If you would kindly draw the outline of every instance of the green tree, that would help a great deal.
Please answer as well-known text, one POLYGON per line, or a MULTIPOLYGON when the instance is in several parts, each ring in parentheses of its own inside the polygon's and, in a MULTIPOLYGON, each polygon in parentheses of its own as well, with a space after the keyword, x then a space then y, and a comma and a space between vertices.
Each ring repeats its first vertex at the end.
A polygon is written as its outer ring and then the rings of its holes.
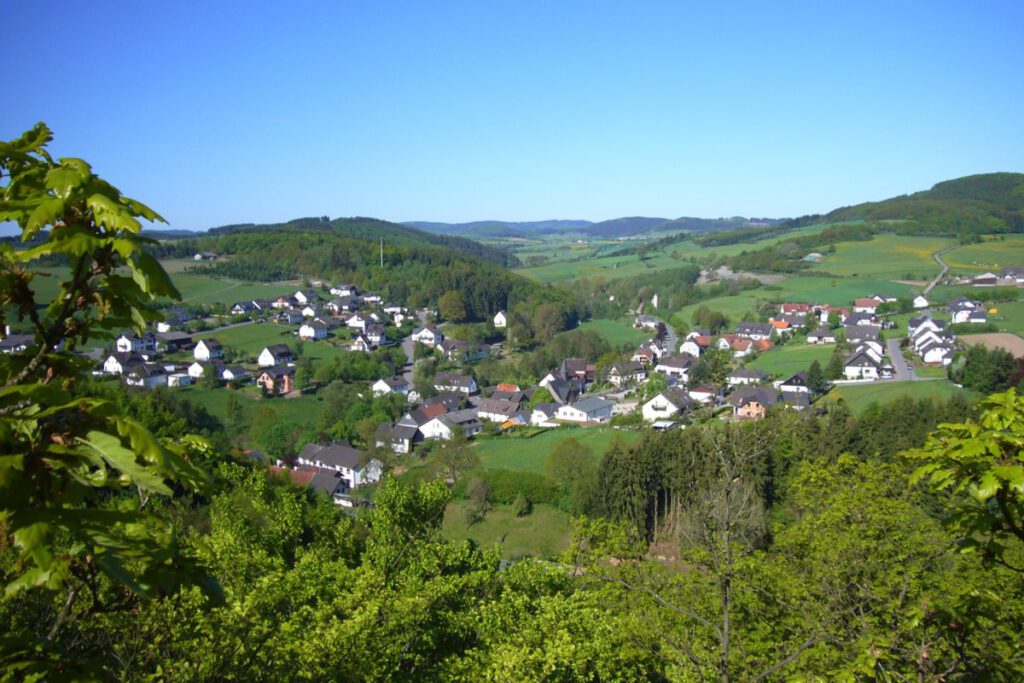
POLYGON ((807 383, 809 388, 813 394, 819 394, 824 393, 828 386, 827 380, 819 362, 815 359, 811 364, 807 372, 807 383))
POLYGON ((5 669, 26 675, 47 668, 55 638, 68 623, 99 607, 91 598, 103 577, 145 598, 174 589, 184 581, 207 579, 179 550, 171 525, 144 509, 151 495, 171 497, 174 487, 199 492, 207 489, 206 475, 186 458, 186 450, 204 448, 201 442, 182 437, 176 445, 159 441, 140 423, 119 413, 109 401, 71 394, 77 378, 89 365, 70 353, 93 337, 109 339, 126 326, 141 332, 157 315, 150 306, 156 297, 179 297, 163 268, 145 249, 152 241, 140 236, 141 220, 162 221, 160 216, 95 175, 87 162, 74 158, 53 159, 45 149, 53 134, 42 122, 13 141, 0 143, 0 220, 17 222, 25 248, 15 249, 11 243, 0 244, 0 324, 10 320, 28 323, 35 339, 23 354, 0 354, 0 523, 13 540, 16 563, 5 577, 7 595, 36 588, 62 593, 61 605, 52 612, 44 641, 31 641, 10 632, 0 647, 5 669), (57 259, 68 264, 66 275, 56 275, 57 296, 40 309, 35 286, 42 260, 57 259))
POLYGON ((444 293, 440 298, 438 302, 438 311, 441 317, 446 320, 457 322, 465 320, 467 315, 465 303, 462 294, 456 290, 451 290, 444 293))

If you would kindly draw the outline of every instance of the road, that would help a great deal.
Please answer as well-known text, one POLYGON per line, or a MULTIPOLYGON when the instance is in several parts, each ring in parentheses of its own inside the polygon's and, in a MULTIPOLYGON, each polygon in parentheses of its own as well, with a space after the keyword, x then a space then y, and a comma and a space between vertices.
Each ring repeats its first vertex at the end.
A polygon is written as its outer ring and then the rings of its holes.
POLYGON ((933 256, 934 260, 940 265, 941 271, 923 290, 923 294, 926 295, 944 278, 948 271, 948 265, 941 259, 941 255, 946 252, 958 247, 960 245, 952 245, 936 252, 933 256))
MULTIPOLYGON (((411 386, 413 381, 414 352, 415 345, 410 335, 402 340, 401 347, 406 357, 406 364, 403 370, 402 376, 411 386)), ((416 314, 419 321, 419 326, 426 325, 426 317, 425 313, 417 310, 416 314)))
POLYGON ((901 339, 889 339, 887 342, 887 351, 893 366, 894 372, 893 381, 911 381, 918 379, 912 368, 908 366, 902 352, 900 345, 901 339))

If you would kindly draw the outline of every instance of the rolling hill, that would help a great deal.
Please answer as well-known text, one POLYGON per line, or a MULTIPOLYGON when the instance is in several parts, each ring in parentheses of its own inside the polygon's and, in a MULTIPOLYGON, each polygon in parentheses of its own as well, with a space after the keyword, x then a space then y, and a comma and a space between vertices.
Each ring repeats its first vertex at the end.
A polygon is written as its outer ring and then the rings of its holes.
POLYGON ((737 217, 712 219, 691 217, 682 217, 674 219, 638 216, 619 218, 597 222, 582 220, 552 220, 528 222, 480 221, 465 223, 449 223, 410 221, 402 225, 437 234, 456 235, 473 239, 512 237, 535 237, 547 235, 577 233, 591 237, 616 238, 655 232, 685 231, 690 232, 708 232, 732 229, 754 225, 763 226, 779 223, 778 219, 737 217))

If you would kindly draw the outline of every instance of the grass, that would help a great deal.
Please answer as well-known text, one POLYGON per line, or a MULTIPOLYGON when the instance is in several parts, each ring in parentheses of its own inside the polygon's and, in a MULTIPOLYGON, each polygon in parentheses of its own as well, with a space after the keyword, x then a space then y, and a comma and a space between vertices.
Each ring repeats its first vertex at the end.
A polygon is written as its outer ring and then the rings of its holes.
POLYGON ((943 259, 950 268, 951 272, 976 275, 986 271, 997 272, 1005 267, 1024 265, 1024 236, 1016 235, 1006 235, 993 238, 981 243, 961 246, 944 254, 943 259))
POLYGON ((939 267, 932 254, 953 243, 949 239, 934 237, 911 237, 888 234, 881 234, 867 241, 837 243, 835 254, 828 254, 812 269, 843 276, 870 276, 882 279, 904 279, 907 274, 913 275, 915 279, 928 279, 939 273, 939 267))
POLYGON ((831 277, 797 276, 752 291, 755 295, 774 300, 816 303, 850 307, 855 298, 876 294, 900 297, 913 291, 913 287, 874 277, 831 277))
POLYGON ((552 506, 544 504, 535 505, 531 514, 523 517, 517 517, 509 505, 499 505, 487 513, 483 520, 469 527, 466 522, 466 501, 449 503, 443 523, 443 532, 448 539, 455 541, 472 540, 482 547, 490 547, 500 543, 503 559, 516 559, 529 556, 552 558, 569 548, 571 523, 569 515, 552 506))
MULTIPOLYGON (((298 325, 288 326, 271 323, 253 323, 217 331, 200 333, 195 336, 196 340, 213 337, 226 346, 238 349, 246 353, 249 357, 254 358, 268 345, 286 343, 294 350, 298 339, 295 335, 298 325)), ((336 356, 351 352, 331 345, 331 340, 304 341, 302 357, 318 361, 328 360, 336 356)))
POLYGON ((800 344, 792 344, 785 346, 777 347, 762 354, 747 366, 768 372, 779 378, 784 379, 801 370, 806 371, 816 359, 824 370, 827 366, 835 349, 835 344, 814 345, 800 344))
POLYGON ((948 381, 937 380, 918 382, 880 382, 857 385, 847 385, 836 387, 825 397, 824 401, 834 401, 842 398, 854 412, 861 412, 873 403, 882 404, 904 396, 909 396, 917 399, 926 398, 934 398, 945 400, 957 394, 965 395, 969 400, 975 397, 974 392, 960 388, 948 381))
POLYGON ((605 426, 588 428, 574 427, 563 427, 548 430, 530 439, 503 436, 478 440, 474 448, 482 467, 490 469, 501 469, 522 470, 543 474, 546 460, 560 443, 572 437, 590 449, 597 462, 616 438, 620 439, 625 444, 631 444, 640 438, 639 431, 619 430, 605 426))
POLYGON ((604 319, 595 319, 582 324, 578 329, 596 332, 615 348, 625 345, 635 346, 647 339, 651 338, 654 333, 650 330, 645 330, 634 328, 631 321, 604 319))
POLYGON ((749 291, 729 296, 711 298, 682 308, 670 317, 670 322, 691 325, 693 313, 699 306, 704 306, 710 310, 720 312, 730 321, 741 321, 751 313, 759 302, 764 300, 763 296, 753 294, 749 291))
POLYGON ((315 395, 304 395, 294 398, 282 398, 262 399, 255 384, 242 389, 232 390, 225 387, 214 388, 191 385, 175 389, 191 401, 204 407, 209 412, 220 420, 225 420, 228 398, 232 395, 239 397, 251 416, 263 408, 270 408, 275 412, 274 420, 280 420, 299 427, 307 427, 313 425, 319 413, 320 401, 315 395))
POLYGON ((1024 337, 1024 301, 1015 301, 1017 302, 999 303, 993 304, 990 309, 995 308, 997 312, 989 314, 989 320, 998 326, 1001 331, 1012 332, 1024 337))

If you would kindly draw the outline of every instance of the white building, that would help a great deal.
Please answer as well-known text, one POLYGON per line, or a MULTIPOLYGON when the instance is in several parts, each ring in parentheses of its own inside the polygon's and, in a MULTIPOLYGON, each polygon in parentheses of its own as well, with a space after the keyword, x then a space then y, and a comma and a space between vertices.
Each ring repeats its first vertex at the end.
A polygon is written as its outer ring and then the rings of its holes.
POLYGON ((508 319, 508 315, 506 311, 500 309, 494 316, 493 320, 493 324, 495 328, 503 328, 507 327, 508 319))
POLYGON ((592 396, 578 401, 570 405, 561 405, 557 410, 556 419, 574 422, 604 422, 611 419, 614 402, 600 397, 592 396))

